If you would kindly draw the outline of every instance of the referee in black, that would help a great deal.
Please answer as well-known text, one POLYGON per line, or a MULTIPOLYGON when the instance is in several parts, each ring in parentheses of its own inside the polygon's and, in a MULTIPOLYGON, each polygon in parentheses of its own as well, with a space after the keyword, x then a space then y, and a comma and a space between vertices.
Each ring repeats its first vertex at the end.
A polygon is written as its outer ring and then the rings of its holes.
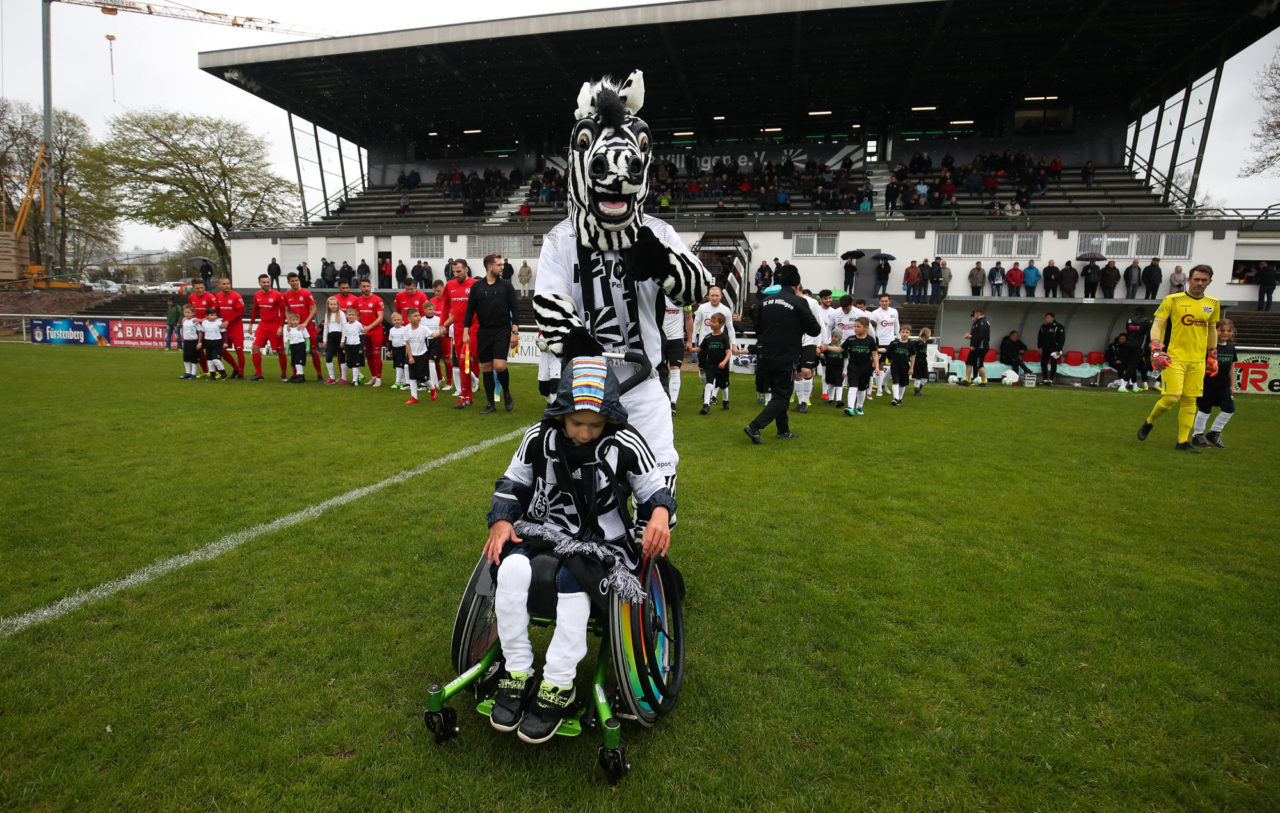
POLYGON ((776 420, 778 439, 791 439, 799 436, 789 431, 787 408, 793 391, 795 373, 800 354, 802 335, 819 335, 820 327, 808 305, 799 295, 800 278, 798 270, 788 263, 775 272, 774 281, 782 287, 778 292, 765 295, 761 300, 756 325, 757 379, 768 387, 772 397, 761 413, 743 429, 754 444, 762 444, 761 430, 776 420))
POLYGON ((503 256, 491 253, 482 260, 487 274, 470 288, 464 319, 463 342, 468 342, 472 320, 478 320, 477 347, 471 350, 481 367, 487 404, 481 411, 481 415, 495 412, 495 376, 502 389, 506 411, 512 411, 514 403, 510 388, 507 367, 508 350, 518 347, 519 331, 516 319, 518 304, 515 290, 509 281, 503 278, 503 256))

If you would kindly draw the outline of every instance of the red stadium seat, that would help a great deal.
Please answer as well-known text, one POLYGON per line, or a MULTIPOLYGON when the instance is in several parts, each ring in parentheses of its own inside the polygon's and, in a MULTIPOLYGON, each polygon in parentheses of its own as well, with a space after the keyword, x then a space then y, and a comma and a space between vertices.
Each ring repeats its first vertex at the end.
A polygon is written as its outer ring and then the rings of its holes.
POLYGON ((939 348, 941 353, 947 356, 953 360, 957 358, 955 347, 943 346, 939 348))
POLYGON ((1067 351, 1065 355, 1064 362, 1067 366, 1078 366, 1084 364, 1084 354, 1079 351, 1067 351))
POLYGON ((992 363, 997 361, 998 357, 998 352, 994 349, 989 349, 984 357, 984 363, 992 363))
POLYGON ((967 362, 969 356, 972 348, 966 347, 960 349, 959 354, 959 360, 963 362, 967 362))
POLYGON ((1026 363, 1038 363, 1041 359, 1041 355, 1039 349, 1030 349, 1025 352, 1023 356, 1023 361, 1026 363))
POLYGON ((1087 359, 1087 363, 1091 365, 1095 365, 1099 366, 1105 364, 1105 354, 1100 351, 1092 351, 1088 353, 1087 359))

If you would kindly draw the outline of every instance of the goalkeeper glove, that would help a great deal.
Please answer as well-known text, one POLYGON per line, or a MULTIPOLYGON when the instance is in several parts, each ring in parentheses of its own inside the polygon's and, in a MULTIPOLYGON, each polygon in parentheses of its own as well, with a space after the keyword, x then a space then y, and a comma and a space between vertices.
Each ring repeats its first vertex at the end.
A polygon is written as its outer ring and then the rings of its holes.
POLYGON ((1212 348, 1208 352, 1205 365, 1206 373, 1210 376, 1216 376, 1219 371, 1218 355, 1216 348, 1212 348))
POLYGON ((1172 362, 1169 356, 1165 351, 1165 346, 1159 342, 1151 342, 1150 348, 1152 369, 1157 372, 1163 371, 1172 362))

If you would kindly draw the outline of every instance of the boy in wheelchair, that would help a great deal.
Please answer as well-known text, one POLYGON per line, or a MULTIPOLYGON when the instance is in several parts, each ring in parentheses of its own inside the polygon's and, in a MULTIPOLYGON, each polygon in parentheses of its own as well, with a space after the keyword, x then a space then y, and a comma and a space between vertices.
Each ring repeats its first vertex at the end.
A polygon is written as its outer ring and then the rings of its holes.
POLYGON ((665 556, 670 542, 669 522, 676 505, 646 441, 627 425, 627 414, 620 401, 618 384, 604 357, 578 357, 566 366, 555 401, 524 437, 504 475, 497 482, 488 520, 490 531, 483 553, 497 569, 494 609, 505 664, 490 717, 493 728, 506 732, 518 729, 519 738, 530 743, 543 743, 556 733, 575 699, 574 682, 579 662, 587 652, 587 630, 593 603, 602 611, 611 588, 628 601, 643 602, 644 593, 635 575, 640 556, 665 556), (530 552, 550 550, 562 560, 557 576, 556 623, 547 651, 540 685, 535 685, 528 604, 531 577, 530 552), (638 551, 626 502, 633 496, 640 516, 649 515, 638 551))

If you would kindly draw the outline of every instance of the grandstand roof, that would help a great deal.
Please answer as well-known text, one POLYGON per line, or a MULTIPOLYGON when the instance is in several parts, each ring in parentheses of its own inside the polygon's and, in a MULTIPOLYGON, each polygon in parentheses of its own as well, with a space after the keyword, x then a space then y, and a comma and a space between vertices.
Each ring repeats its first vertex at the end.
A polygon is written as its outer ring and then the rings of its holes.
POLYGON ((513 144, 558 151, 567 141, 574 98, 582 81, 607 73, 623 76, 637 66, 645 71, 648 92, 643 114, 659 138, 691 130, 697 139, 758 137, 762 127, 780 127, 780 137, 795 139, 816 133, 833 135, 911 125, 930 126, 971 119, 979 131, 996 136, 1027 97, 1058 97, 1058 104, 1134 115, 1149 108, 1280 25, 1280 4, 1255 0, 1063 0, 1051 4, 999 0, 692 0, 667 4, 527 17, 201 53, 200 68, 360 145, 413 144, 419 158, 445 154, 447 144, 472 155, 513 144))

